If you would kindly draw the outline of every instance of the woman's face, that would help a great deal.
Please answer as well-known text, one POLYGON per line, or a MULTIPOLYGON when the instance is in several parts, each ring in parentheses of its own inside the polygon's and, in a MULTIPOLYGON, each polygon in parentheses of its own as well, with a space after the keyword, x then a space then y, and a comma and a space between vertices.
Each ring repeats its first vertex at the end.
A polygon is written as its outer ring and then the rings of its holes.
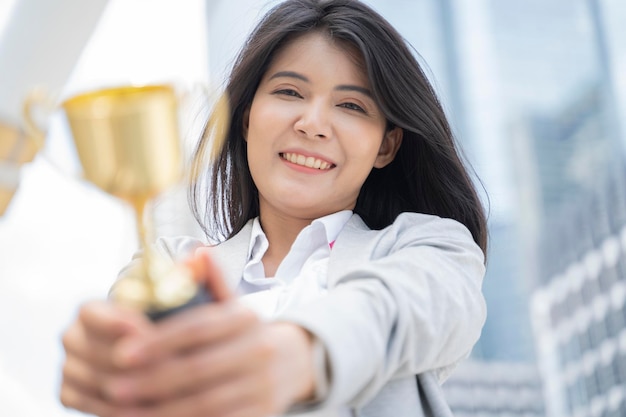
POLYGON ((380 168, 391 162, 401 141, 400 129, 385 132, 386 119, 372 97, 367 77, 356 63, 355 56, 320 33, 310 33, 296 39, 277 53, 260 83, 250 107, 245 130, 249 168, 258 190, 261 216, 272 214, 310 220, 345 209, 353 209, 362 185, 373 167, 380 168))

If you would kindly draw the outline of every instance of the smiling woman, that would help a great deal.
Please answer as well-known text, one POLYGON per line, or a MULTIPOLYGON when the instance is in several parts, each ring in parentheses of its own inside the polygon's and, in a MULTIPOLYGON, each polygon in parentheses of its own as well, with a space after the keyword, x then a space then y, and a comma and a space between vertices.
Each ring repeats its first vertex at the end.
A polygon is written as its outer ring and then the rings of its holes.
MULTIPOLYGON (((195 167, 208 178, 191 188, 197 216, 211 240, 223 240, 213 248, 190 238, 160 239, 155 247, 190 268, 214 295, 215 303, 193 308, 154 324, 141 314, 106 303, 87 303, 63 338, 67 354, 61 397, 65 405, 98 415, 177 416, 266 416, 298 411, 317 412, 319 416, 379 416, 450 415, 438 386, 477 341, 486 314, 481 290, 486 242, 485 218, 475 190, 457 152, 445 115, 423 72, 398 33, 382 17, 356 0, 287 0, 270 11, 251 34, 234 65, 226 87, 231 103, 226 139, 214 163, 195 167)), ((197 161, 205 161, 215 129, 209 124, 197 148, 197 161)))

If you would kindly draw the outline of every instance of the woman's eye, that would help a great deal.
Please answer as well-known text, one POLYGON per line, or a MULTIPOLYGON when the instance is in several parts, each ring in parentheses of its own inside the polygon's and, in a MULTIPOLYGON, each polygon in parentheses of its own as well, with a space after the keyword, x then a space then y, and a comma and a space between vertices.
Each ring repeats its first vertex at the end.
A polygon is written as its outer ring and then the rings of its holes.
POLYGON ((302 96, 296 91, 292 89, 282 89, 274 92, 274 94, 278 94, 283 95, 300 98, 302 98, 302 96))
POLYGON ((362 113, 366 113, 364 109, 360 106, 354 103, 348 102, 346 103, 344 103, 340 104, 340 106, 350 110, 354 110, 362 113))

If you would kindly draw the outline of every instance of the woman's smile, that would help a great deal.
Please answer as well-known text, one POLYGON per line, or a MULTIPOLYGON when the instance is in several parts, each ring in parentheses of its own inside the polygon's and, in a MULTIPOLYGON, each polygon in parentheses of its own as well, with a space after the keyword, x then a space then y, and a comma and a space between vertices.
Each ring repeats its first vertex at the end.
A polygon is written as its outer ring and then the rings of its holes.
POLYGON ((314 171, 322 172, 327 171, 335 167, 336 165, 324 159, 318 157, 296 152, 283 152, 279 154, 280 158, 287 162, 300 168, 302 167, 309 168, 306 172, 316 172, 314 171))

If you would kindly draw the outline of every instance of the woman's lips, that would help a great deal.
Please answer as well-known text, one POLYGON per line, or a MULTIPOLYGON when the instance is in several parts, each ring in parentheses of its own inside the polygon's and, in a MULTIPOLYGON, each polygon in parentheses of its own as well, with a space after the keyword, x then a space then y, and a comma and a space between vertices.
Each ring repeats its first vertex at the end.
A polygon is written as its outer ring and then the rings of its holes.
POLYGON ((312 156, 308 156, 293 152, 284 152, 279 154, 281 158, 293 164, 322 171, 324 170, 328 170, 336 166, 330 162, 312 156))

